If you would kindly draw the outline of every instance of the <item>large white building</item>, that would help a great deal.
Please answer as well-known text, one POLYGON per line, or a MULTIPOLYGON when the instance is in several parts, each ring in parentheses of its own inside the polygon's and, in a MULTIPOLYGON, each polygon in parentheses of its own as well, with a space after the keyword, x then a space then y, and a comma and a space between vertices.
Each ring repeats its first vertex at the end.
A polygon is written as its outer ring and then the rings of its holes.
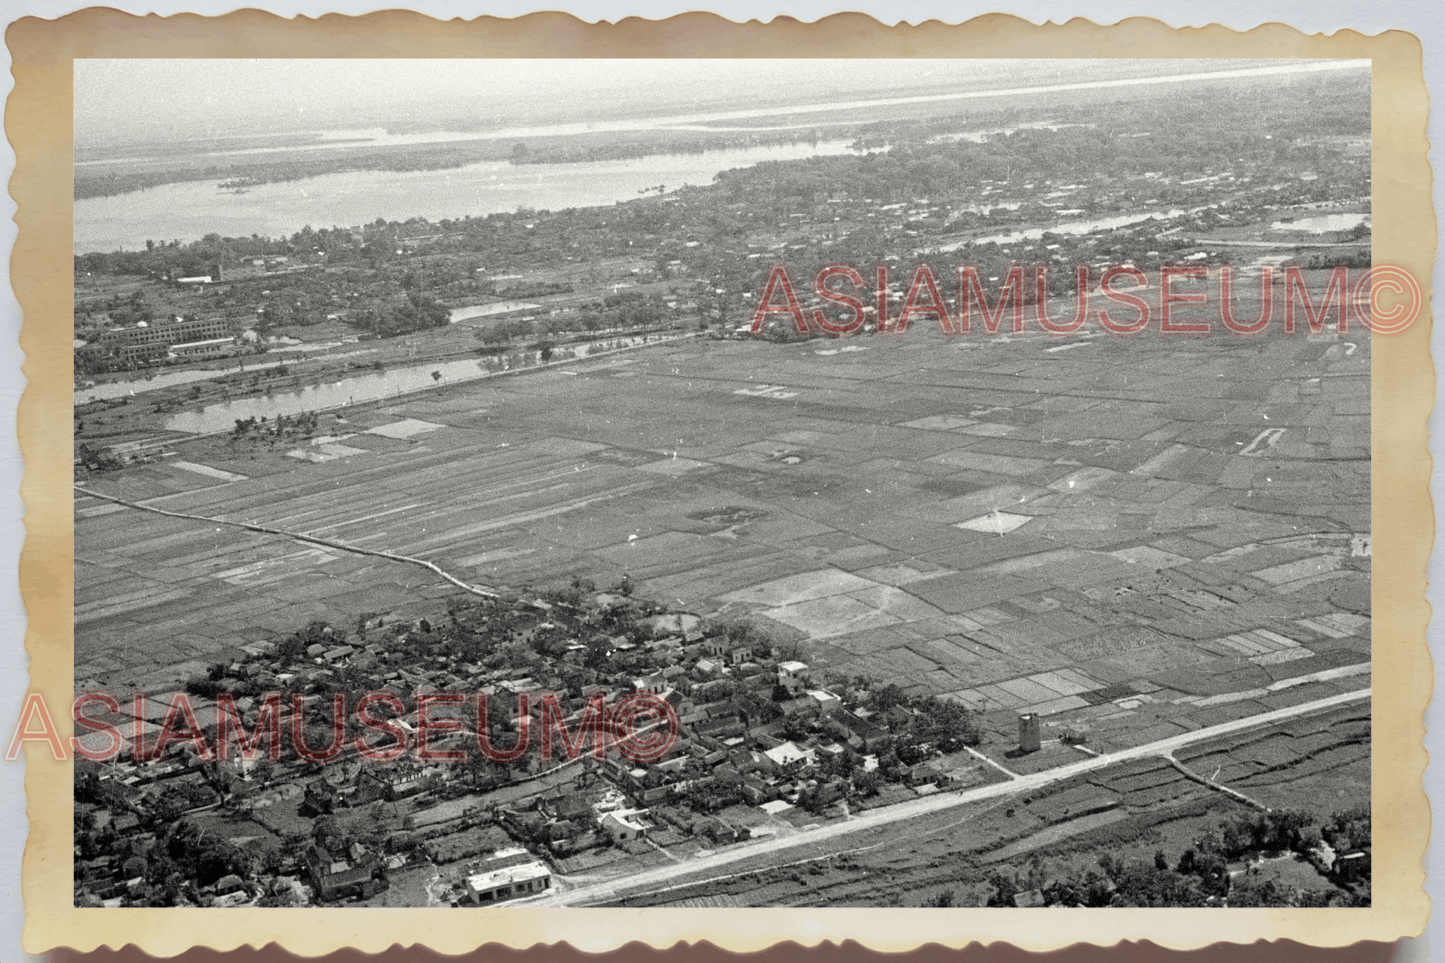
POLYGON ((466 888, 471 901, 479 905, 486 905, 537 893, 550 889, 552 879, 550 870, 540 861, 533 861, 477 874, 467 877, 466 888))

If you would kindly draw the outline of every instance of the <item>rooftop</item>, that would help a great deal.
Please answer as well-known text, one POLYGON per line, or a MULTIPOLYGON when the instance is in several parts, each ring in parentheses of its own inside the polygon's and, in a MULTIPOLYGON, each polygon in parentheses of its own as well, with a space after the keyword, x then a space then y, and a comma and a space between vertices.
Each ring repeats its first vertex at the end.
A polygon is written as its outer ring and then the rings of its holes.
POLYGON ((551 876, 550 870, 541 862, 535 861, 489 872, 472 875, 467 878, 467 886, 474 891, 485 891, 492 890, 504 885, 513 885, 519 882, 525 882, 551 876))

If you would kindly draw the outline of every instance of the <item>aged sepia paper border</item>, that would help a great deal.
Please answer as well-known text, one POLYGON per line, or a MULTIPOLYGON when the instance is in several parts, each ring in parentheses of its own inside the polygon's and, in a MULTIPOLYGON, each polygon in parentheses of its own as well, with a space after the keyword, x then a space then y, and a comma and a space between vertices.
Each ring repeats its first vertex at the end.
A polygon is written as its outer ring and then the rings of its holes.
POLYGON ((94 8, 54 20, 20 19, 6 32, 17 86, 6 107, 6 131, 18 157, 10 192, 20 206, 11 280, 26 321, 21 337, 28 383, 17 420, 25 463, 26 541, 19 568, 29 623, 30 687, 54 707, 70 705, 73 675, 73 534, 71 493, 72 63, 76 58, 481 57, 947 57, 1370 58, 1373 63, 1373 253, 1375 262, 1402 266, 1419 280, 1427 305, 1411 330, 1373 343, 1373 683, 1383 697, 1373 707, 1374 906, 1357 910, 983 910, 892 909, 608 910, 589 909, 427 910, 298 909, 294 910, 78 909, 73 906, 71 822, 72 766, 34 745, 26 752, 30 834, 23 867, 26 949, 118 947, 129 942, 162 957, 200 944, 222 950, 275 942, 295 952, 314 955, 345 946, 376 953, 394 944, 422 943, 442 953, 459 953, 488 942, 518 947, 564 940, 583 950, 606 950, 640 939, 656 947, 703 939, 734 951, 755 950, 786 939, 806 944, 851 939, 883 951, 1000 940, 1030 950, 1141 939, 1176 949, 1280 937, 1329 946, 1416 935, 1429 914, 1422 864, 1431 814, 1421 781, 1426 759, 1422 718, 1434 678, 1426 642, 1425 568, 1434 532, 1425 426, 1435 397, 1428 303, 1437 232, 1425 133, 1428 106, 1420 42, 1409 33, 1308 35, 1275 23, 1241 33, 1222 27, 1176 29, 1141 17, 1106 27, 1082 20, 1039 26, 1001 14, 957 24, 884 27, 870 17, 845 13, 816 22, 735 23, 710 14, 592 25, 566 14, 444 22, 406 11, 287 20, 253 9, 219 17, 139 17, 94 8))

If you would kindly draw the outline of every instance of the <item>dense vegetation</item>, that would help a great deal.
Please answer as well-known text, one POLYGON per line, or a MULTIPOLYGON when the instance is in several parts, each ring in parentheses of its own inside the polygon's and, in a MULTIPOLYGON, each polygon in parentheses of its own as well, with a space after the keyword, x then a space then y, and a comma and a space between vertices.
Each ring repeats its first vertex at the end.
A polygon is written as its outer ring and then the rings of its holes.
MULTIPOLYGON (((1151 860, 1127 859, 1105 852, 1091 869, 1049 872, 1040 858, 1020 872, 997 868, 986 876, 992 890, 988 906, 1015 907, 1017 895, 1037 890, 1043 906, 1100 907, 1343 907, 1371 905, 1369 855, 1339 858, 1370 846, 1371 821, 1369 805, 1347 808, 1324 819, 1304 810, 1273 811, 1225 819, 1172 860, 1161 848, 1151 860), (1320 885, 1302 887, 1279 882, 1264 872, 1270 860, 1293 859, 1311 863, 1320 878, 1320 885)), ((954 889, 945 889, 930 899, 929 906, 953 906, 958 898, 954 889)))

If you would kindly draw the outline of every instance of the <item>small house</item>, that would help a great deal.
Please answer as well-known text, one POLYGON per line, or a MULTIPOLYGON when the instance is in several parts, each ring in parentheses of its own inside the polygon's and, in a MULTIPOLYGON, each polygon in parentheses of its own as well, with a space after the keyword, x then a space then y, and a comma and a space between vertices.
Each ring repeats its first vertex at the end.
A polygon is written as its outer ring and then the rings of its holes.
POLYGON ((796 695, 805 689, 808 664, 797 661, 786 661, 778 664, 778 684, 791 694, 796 695))
POLYGON ((644 837, 647 833, 649 827, 638 818, 642 812, 637 810, 615 810, 603 814, 599 822, 601 828, 608 836, 614 844, 644 837))

